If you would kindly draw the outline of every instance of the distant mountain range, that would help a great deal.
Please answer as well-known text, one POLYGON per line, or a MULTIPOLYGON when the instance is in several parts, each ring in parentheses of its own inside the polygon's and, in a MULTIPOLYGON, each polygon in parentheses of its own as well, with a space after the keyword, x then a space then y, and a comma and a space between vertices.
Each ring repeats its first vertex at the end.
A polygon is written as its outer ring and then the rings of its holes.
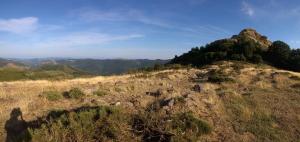
POLYGON ((86 74, 95 75, 109 75, 120 74, 125 73, 129 71, 141 68, 152 67, 156 64, 165 64, 170 60, 163 60, 133 59, 74 59, 52 58, 46 58, 24 59, 5 59, 1 58, 0 61, 0 68, 6 67, 10 67, 22 69, 41 70, 53 70, 54 67, 56 71, 61 70, 68 68, 68 71, 73 70, 79 71, 86 74))

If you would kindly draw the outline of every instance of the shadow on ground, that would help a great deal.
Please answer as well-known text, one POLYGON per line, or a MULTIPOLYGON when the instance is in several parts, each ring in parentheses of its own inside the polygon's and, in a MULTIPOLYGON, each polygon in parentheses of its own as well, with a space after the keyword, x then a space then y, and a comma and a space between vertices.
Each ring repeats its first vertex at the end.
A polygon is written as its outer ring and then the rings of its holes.
POLYGON ((11 111, 10 118, 10 119, 6 121, 5 125, 5 129, 7 133, 6 142, 30 142, 31 140, 31 136, 27 128, 28 128, 28 124, 24 119, 23 121, 22 112, 20 108, 15 108, 11 111))

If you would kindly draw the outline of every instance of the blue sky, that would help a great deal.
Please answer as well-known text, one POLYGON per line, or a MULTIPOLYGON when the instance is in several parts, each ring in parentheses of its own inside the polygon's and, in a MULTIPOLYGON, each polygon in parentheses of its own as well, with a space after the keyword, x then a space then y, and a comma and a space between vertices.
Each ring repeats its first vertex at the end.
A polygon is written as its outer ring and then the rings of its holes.
POLYGON ((56 57, 91 58, 126 58, 133 59, 137 58, 162 59, 172 58, 176 54, 178 55, 189 50, 192 47, 204 45, 217 39, 230 37, 234 34, 238 34, 242 29, 250 27, 267 36, 272 40, 283 40, 295 48, 300 47, 300 0, 179 0, 0 0, 0 57, 19 58, 56 57))

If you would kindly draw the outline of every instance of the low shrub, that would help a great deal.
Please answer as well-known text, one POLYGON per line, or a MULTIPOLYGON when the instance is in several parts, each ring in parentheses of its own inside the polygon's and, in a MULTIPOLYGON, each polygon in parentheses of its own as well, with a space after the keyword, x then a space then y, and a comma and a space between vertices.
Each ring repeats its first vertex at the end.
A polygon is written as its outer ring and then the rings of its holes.
POLYGON ((300 89, 300 83, 297 83, 290 86, 295 89, 300 89))
POLYGON ((179 103, 183 104, 186 103, 185 98, 181 96, 177 96, 179 97, 175 97, 175 103, 179 103))
POLYGON ((108 94, 107 91, 106 91, 99 89, 95 91, 94 90, 93 95, 100 96, 98 97, 104 96, 108 94))
POLYGON ((179 134, 184 134, 182 133, 188 132, 192 134, 196 134, 196 136, 199 136, 203 134, 207 134, 211 132, 212 130, 212 129, 208 123, 197 118, 193 116, 193 114, 189 112, 184 112, 186 113, 180 113, 173 117, 172 127, 176 129, 177 130, 179 134))
POLYGON ((211 72, 210 72, 208 77, 208 81, 214 83, 229 82, 234 82, 234 79, 229 77, 227 77, 229 76, 224 74, 221 72, 213 71, 211 72))
POLYGON ((122 126, 126 125, 129 120, 127 115, 122 113, 118 108, 110 107, 83 107, 75 110, 67 111, 54 111, 52 114, 51 111, 45 121, 37 122, 29 122, 28 125, 33 124, 40 124, 39 126, 35 126, 29 129, 32 136, 32 141, 43 141, 47 142, 56 141, 66 142, 81 141, 119 141, 120 133, 125 131, 122 126))
POLYGON ((85 93, 79 88, 74 88, 70 89, 67 93, 66 91, 65 95, 67 98, 71 98, 78 99, 83 97, 84 95, 85 97, 85 93))
POLYGON ((43 94, 40 94, 48 100, 51 101, 56 101, 62 99, 63 97, 61 93, 57 91, 51 90, 53 91, 45 91, 41 93, 43 94))
POLYGON ((288 77, 293 80, 300 81, 300 77, 298 76, 293 76, 295 75, 288 77))
POLYGON ((52 111, 46 116, 33 121, 27 122, 28 130, 33 142, 34 141, 52 142, 55 141, 67 142, 80 141, 132 141, 132 139, 141 138, 141 141, 148 142, 158 141, 162 142, 181 141, 198 141, 201 135, 210 133, 212 129, 208 123, 197 118, 191 113, 166 114, 161 108, 155 111, 153 109, 145 110, 140 110, 139 113, 131 114, 117 107, 107 106, 98 106, 94 107, 86 106, 70 110, 60 110, 52 111))
POLYGON ((195 141, 199 140, 199 136, 205 134, 209 134, 212 130, 211 126, 207 123, 197 118, 191 113, 182 113, 171 115, 165 115, 161 112, 157 111, 146 111, 134 116, 132 120, 132 126, 135 133, 142 136, 143 141, 147 142, 158 141, 170 142, 171 141, 195 141))

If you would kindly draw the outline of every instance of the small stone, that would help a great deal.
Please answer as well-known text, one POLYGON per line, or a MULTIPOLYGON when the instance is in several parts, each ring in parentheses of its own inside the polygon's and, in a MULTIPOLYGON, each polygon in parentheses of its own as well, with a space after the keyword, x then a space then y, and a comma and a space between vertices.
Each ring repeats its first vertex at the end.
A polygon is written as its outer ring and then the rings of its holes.
POLYGON ((194 84, 193 91, 197 92, 201 92, 202 89, 200 85, 196 84, 195 86, 194 84))
POLYGON ((168 106, 171 107, 173 107, 175 102, 175 100, 174 99, 170 99, 168 102, 168 106))
POLYGON ((134 104, 130 102, 126 102, 124 105, 128 107, 133 108, 134 106, 134 104))
POLYGON ((116 101, 115 106, 117 106, 121 105, 121 102, 117 102, 116 101))

